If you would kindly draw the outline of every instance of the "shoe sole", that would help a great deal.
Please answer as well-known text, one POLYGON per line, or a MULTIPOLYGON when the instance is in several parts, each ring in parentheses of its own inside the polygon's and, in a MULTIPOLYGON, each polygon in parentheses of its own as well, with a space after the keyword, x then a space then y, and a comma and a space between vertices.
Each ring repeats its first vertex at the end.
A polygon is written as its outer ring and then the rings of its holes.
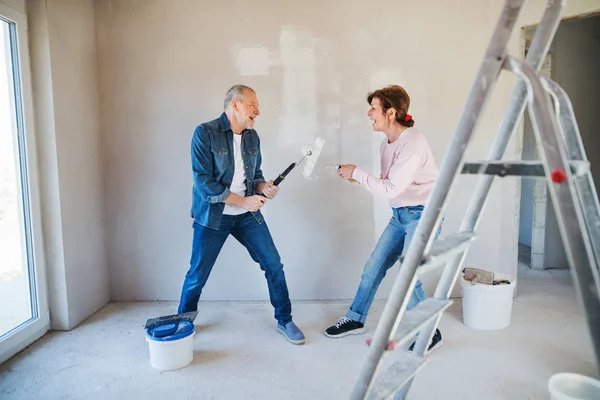
POLYGON ((296 345, 303 344, 305 343, 305 339, 295 340, 290 338, 283 330, 278 327, 276 327, 276 329, 279 333, 283 335, 286 340, 291 343, 296 345))
POLYGON ((342 338, 351 335, 357 335, 362 334, 365 332, 365 328, 363 327, 364 328, 359 328, 349 331, 336 335, 331 335, 326 332, 324 332, 327 337, 336 339, 337 338, 342 338))

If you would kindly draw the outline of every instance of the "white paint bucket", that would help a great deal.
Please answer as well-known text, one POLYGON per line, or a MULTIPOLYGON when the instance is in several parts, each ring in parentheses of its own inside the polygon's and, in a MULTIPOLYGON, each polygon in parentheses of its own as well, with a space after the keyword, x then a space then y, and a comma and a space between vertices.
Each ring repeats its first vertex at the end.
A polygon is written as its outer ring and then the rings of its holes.
POLYGON ((510 324, 512 311, 514 285, 514 279, 510 276, 499 273, 494 273, 495 280, 507 280, 511 284, 502 284, 494 285, 477 283, 473 284, 461 277, 462 298, 463 310, 463 320, 464 324, 471 328, 481 330, 496 330, 505 328, 510 324))
POLYGON ((552 376, 548 383, 548 388, 550 392, 552 400, 595 400, 600 399, 600 381, 583 375, 572 373, 559 373, 552 376))
POLYGON ((146 334, 146 340, 149 344, 150 362, 152 367, 158 370, 164 371, 169 370, 176 370, 184 367, 190 364, 193 359, 193 339, 196 331, 192 322, 187 321, 177 324, 169 324, 147 329, 146 334))

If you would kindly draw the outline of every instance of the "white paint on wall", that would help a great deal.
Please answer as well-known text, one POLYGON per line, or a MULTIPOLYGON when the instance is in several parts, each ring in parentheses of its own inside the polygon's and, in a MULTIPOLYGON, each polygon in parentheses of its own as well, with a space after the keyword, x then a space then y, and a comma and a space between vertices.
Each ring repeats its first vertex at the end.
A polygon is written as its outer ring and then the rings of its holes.
POLYGON ((323 99, 324 107, 324 115, 318 131, 321 136, 326 140, 320 156, 317 162, 315 173, 331 164, 339 164, 338 151, 338 144, 342 122, 342 108, 340 102, 332 102, 326 103, 323 99))
POLYGON ((265 76, 269 75, 270 58, 267 46, 261 46, 237 48, 235 45, 232 50, 236 64, 237 69, 240 76, 265 76))
POLYGON ((330 103, 326 105, 326 126, 334 131, 337 131, 341 126, 341 108, 339 103, 330 103))
POLYGON ((280 51, 280 60, 283 71, 282 100, 281 130, 279 135, 281 145, 301 143, 311 143, 317 135, 318 126, 317 117, 317 85, 315 51, 315 40, 309 30, 302 28, 296 28, 292 26, 283 26, 281 30, 279 41, 280 51))

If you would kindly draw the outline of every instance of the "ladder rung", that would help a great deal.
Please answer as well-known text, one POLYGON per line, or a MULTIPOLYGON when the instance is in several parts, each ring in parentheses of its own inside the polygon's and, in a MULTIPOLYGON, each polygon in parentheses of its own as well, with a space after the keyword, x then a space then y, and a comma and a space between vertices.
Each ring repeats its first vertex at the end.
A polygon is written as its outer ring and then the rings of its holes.
MULTIPOLYGON (((507 176, 520 176, 541 177, 545 177, 544 164, 538 161, 520 161, 516 162, 500 161, 484 162, 469 162, 463 164, 462 174, 476 174, 497 175, 502 177, 507 176)), ((589 162, 585 161, 570 161, 571 172, 574 176, 578 177, 583 175, 589 171, 589 162)))
POLYGON ((422 328, 424 326, 435 318, 454 302, 451 300, 447 300, 431 298, 428 298, 410 310, 407 310, 402 318, 395 337, 396 337, 395 341, 400 345, 415 336, 422 328))
MULTIPOLYGON (((459 232, 450 235, 440 240, 435 241, 432 245, 430 250, 427 255, 425 255, 418 270, 418 274, 424 273, 443 264, 451 257, 464 252, 472 241, 476 238, 476 234, 473 232, 459 232)), ((401 256, 400 263, 404 262, 404 256, 401 256)))
POLYGON ((389 368, 377 376, 367 397, 370 400, 380 400, 387 399, 405 384, 425 365, 426 359, 418 356, 409 351, 399 351, 394 353, 398 358, 389 368))

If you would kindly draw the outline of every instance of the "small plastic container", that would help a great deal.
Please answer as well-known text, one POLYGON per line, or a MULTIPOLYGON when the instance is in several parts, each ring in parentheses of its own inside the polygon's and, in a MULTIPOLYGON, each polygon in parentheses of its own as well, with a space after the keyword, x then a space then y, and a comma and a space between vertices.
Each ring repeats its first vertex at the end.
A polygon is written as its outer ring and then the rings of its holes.
POLYGON ((180 323, 175 323, 162 325, 152 328, 146 329, 146 340, 149 344, 150 362, 152 367, 158 370, 164 371, 180 369, 190 364, 193 359, 193 339, 196 331, 193 322, 185 321, 180 323))

